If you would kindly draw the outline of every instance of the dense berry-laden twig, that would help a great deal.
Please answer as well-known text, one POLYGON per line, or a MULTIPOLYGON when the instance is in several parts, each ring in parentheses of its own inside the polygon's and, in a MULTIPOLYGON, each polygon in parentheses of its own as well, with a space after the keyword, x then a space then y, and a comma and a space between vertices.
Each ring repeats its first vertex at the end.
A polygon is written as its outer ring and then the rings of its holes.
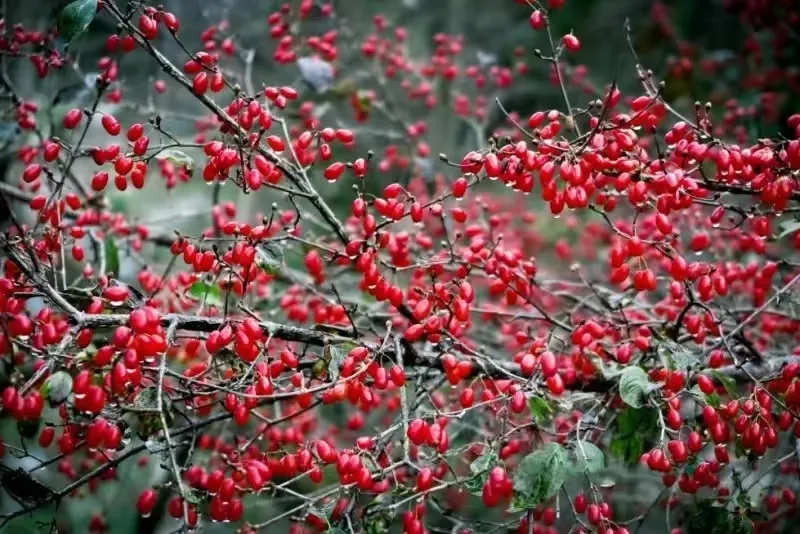
MULTIPOLYGON (((266 16, 274 46, 251 42, 224 21, 214 21, 196 40, 165 7, 139 2, 75 0, 62 11, 58 28, 46 34, 1 21, 0 110, 32 137, 14 148, 23 166, 20 176, 0 184, 11 225, 0 241, 4 269, 0 278, 1 415, 16 434, 0 441, 0 481, 18 505, 0 517, 4 527, 55 507, 53 525, 67 517, 64 502, 84 498, 117 476, 117 468, 158 464, 147 488, 135 487, 137 512, 144 518, 164 507, 183 532, 212 521, 234 523, 239 532, 388 532, 397 524, 407 533, 485 531, 626 533, 647 528, 662 505, 668 531, 677 523, 688 532, 782 528, 796 509, 800 399, 800 319, 797 300, 800 194, 800 114, 779 118, 766 94, 759 112, 785 131, 770 138, 750 138, 745 126, 756 111, 698 102, 687 110, 667 97, 670 83, 694 63, 687 56, 658 77, 643 64, 629 22, 620 25, 636 66, 604 87, 578 63, 581 33, 559 27, 565 0, 507 0, 545 45, 512 70, 456 35, 438 34, 430 58, 412 57, 407 30, 377 16, 365 35, 348 25, 333 3, 298 0, 266 16), (113 23, 86 101, 57 117, 58 135, 39 124, 38 105, 18 93, 7 63, 25 59, 42 78, 83 72, 72 55, 57 46, 56 33, 72 44, 97 18, 113 23), (144 189, 165 188, 172 200, 201 181, 209 185, 211 210, 193 208, 190 215, 208 228, 192 228, 177 215, 132 217, 118 206, 144 189), (504 97, 540 64, 549 71, 556 108, 534 110, 525 120, 504 97), (138 53, 161 72, 147 95, 130 94, 123 56, 138 53), (661 476, 652 495, 619 488, 638 464, 661 476), (269 498, 277 509, 267 518, 251 519, 249 497, 269 498), (195 105, 194 112, 160 108, 164 91, 195 105), (467 146, 448 139, 450 126, 464 122, 470 129, 467 146), (196 137, 184 140, 173 121, 195 122, 196 137), (285 67, 303 83, 272 82, 285 67), (489 132, 494 104, 502 123, 489 132), (481 500, 480 513, 464 504, 481 500)), ((663 5, 651 14, 660 31, 672 35, 663 5)), ((777 1, 765 21, 798 15, 777 1)), ((104 531, 107 519, 98 513, 87 529, 104 531)))

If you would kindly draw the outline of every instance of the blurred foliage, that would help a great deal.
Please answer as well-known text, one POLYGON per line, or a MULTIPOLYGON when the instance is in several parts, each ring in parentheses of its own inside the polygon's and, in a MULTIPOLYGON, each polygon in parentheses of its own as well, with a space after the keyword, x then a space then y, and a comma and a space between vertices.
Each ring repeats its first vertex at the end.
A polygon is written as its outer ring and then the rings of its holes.
MULTIPOLYGON (((615 81, 626 95, 641 92, 624 29, 625 19, 630 18, 634 45, 644 65, 666 81, 666 99, 690 114, 694 100, 714 98, 717 105, 734 96, 743 104, 756 104, 759 92, 738 83, 753 66, 731 59, 715 77, 693 73, 677 77, 669 66, 679 60, 684 42, 693 45, 693 62, 708 57, 735 58, 750 31, 723 7, 723 0, 673 0, 666 7, 674 33, 667 36, 654 21, 652 0, 571 0, 553 21, 555 36, 574 31, 584 44, 580 52, 569 57, 569 77, 585 68, 584 85, 597 91, 588 95, 569 83, 569 94, 576 102, 599 97, 607 84, 615 81)), ((487 58, 499 65, 514 68, 521 60, 527 63, 530 71, 510 89, 497 96, 510 112, 561 107, 563 98, 550 79, 548 62, 535 59, 533 49, 545 48, 543 38, 529 29, 529 8, 509 0, 335 0, 337 15, 355 35, 363 37, 372 30, 372 17, 379 14, 407 28, 409 50, 421 61, 432 54, 434 36, 441 32, 463 35, 471 59, 487 58)), ((196 36, 211 24, 227 19, 242 47, 257 50, 251 73, 257 87, 295 83, 304 77, 295 66, 277 66, 261 48, 269 50, 266 17, 284 2, 277 0, 165 0, 161 3, 181 20, 181 34, 190 50, 203 47, 196 36)), ((150 466, 142 470, 130 461, 117 469, 118 482, 88 499, 71 499, 61 505, 58 516, 67 532, 84 532, 91 515, 103 510, 112 533, 168 532, 174 528, 172 521, 137 520, 132 500, 139 491, 157 481, 164 481, 166 474, 151 457, 150 466)), ((71 46, 77 58, 77 67, 40 82, 29 63, 15 62, 10 69, 21 93, 51 105, 43 107, 42 122, 57 116, 89 95, 93 67, 102 53, 105 37, 115 29, 101 16, 71 46)), ((653 411, 648 408, 626 408, 620 416, 623 432, 610 447, 618 462, 611 465, 618 490, 630 493, 630 510, 653 499, 651 477, 633 468, 620 469, 620 463, 634 464, 657 428, 653 411)), ((486 141, 487 133, 506 120, 496 106, 490 105, 490 116, 484 128, 459 120, 443 105, 428 114, 421 103, 399 101, 426 115, 434 145, 430 165, 442 171, 436 156, 439 152, 457 157, 486 141)), ((202 230, 205 206, 210 206, 208 189, 199 184, 193 196, 182 190, 182 206, 157 187, 131 203, 123 194, 111 200, 116 209, 151 220, 164 219, 165 226, 173 226, 183 207, 191 207, 184 229, 202 230)), ((68 0, 2 0, 8 20, 47 29, 68 0)), ((124 96, 148 94, 153 81, 161 76, 157 64, 139 50, 123 58, 124 96)), ((194 133, 194 122, 180 116, 199 112, 198 103, 179 90, 157 96, 156 107, 173 112, 164 118, 170 132, 188 137, 194 133)), ((246 520, 257 522, 285 511, 280 500, 264 496, 246 505, 246 520)), ((40 522, 51 519, 53 510, 44 510, 7 527, 13 533, 39 532, 40 522)), ((252 195, 251 213, 268 213, 269 195, 252 195)), ((347 418, 340 405, 324 409, 322 416, 343 423, 347 418)), ((219 299, 219 295, 209 293, 207 284, 198 283, 191 290, 198 299, 219 299)), ((716 524, 701 527, 703 532, 717 532, 721 528, 740 528, 721 516, 716 524)), ((564 226, 553 225, 544 232, 551 237, 574 239, 564 226)), ((112 270, 125 270, 126 252, 113 250, 112 270)), ((800 106, 796 95, 782 103, 781 113, 784 117, 800 106)), ((663 521, 654 510, 642 531, 663 527, 663 521)), ((48 467, 46 480, 60 487, 67 480, 48 467)), ((47 457, 34 443, 8 443, 29 450, 32 454, 47 457)), ((759 136, 775 134, 755 119, 751 129, 759 136)), ((176 43, 165 40, 162 49, 180 58, 176 43)), ((0 429, 2 436, 19 435, 7 420, 0 429)), ((317 98, 340 106, 335 90, 317 98)), ((231 525, 209 525, 207 532, 231 532, 231 525)), ((314 72, 315 85, 326 84, 328 72, 314 72)), ((787 66, 797 61, 797 50, 781 59, 787 66)), ((537 417, 548 417, 548 407, 536 407, 537 417)), ((0 509, 7 508, 6 495, 1 495, 0 509)), ((130 116, 141 116, 141 109, 129 109, 130 116)), ((476 498, 470 505, 482 513, 476 498)), ((223 200, 236 193, 226 189, 223 200)), ((377 139, 376 148, 384 144, 385 139, 377 139)), ((132 98, 141 107, 149 104, 132 98)), ((55 126, 46 132, 57 134, 55 126)), ((624 504, 616 511, 626 512, 624 504)))

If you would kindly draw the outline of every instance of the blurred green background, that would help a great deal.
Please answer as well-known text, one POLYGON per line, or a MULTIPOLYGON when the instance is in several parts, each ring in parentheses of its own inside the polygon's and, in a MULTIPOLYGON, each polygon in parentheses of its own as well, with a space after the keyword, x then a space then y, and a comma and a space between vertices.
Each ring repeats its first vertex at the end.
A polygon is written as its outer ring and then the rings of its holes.
MULTIPOLYGON (((791 44, 777 57, 772 52, 773 33, 760 31, 758 20, 746 25, 719 0, 681 0, 659 3, 648 0, 570 0, 553 18, 555 37, 574 31, 583 44, 581 51, 566 57, 570 77, 585 70, 582 84, 567 84, 571 99, 577 107, 598 96, 614 80, 625 94, 641 94, 624 29, 625 19, 630 18, 634 44, 645 66, 668 82, 665 95, 676 107, 690 114, 695 101, 712 99, 719 108, 731 97, 743 106, 760 105, 762 89, 749 87, 741 81, 753 73, 768 73, 772 67, 797 74, 798 35, 789 33, 791 44), (752 34, 767 51, 760 62, 739 60, 740 53, 752 34), (677 77, 672 66, 681 59, 681 47, 690 44, 694 69, 677 77), (656 22, 661 13, 668 15, 671 36, 656 22), (717 68, 706 74, 699 66, 704 61, 713 61, 717 68), (595 88, 599 93, 583 92, 581 87, 595 88)), ((514 69, 523 61, 529 70, 510 87, 487 95, 500 98, 508 111, 518 111, 524 120, 532 111, 563 107, 562 96, 550 80, 548 63, 534 57, 534 49, 548 50, 543 34, 531 31, 528 21, 530 8, 510 0, 335 0, 336 14, 359 40, 372 31, 372 16, 379 14, 407 29, 409 54, 421 62, 433 52, 433 36, 441 32, 465 36, 464 63, 490 60, 497 65, 514 69)), ((190 50, 200 50, 199 32, 225 19, 241 49, 255 50, 252 77, 257 86, 290 84, 300 79, 295 66, 278 66, 271 58, 273 44, 268 35, 267 16, 284 2, 267 0, 165 0, 161 3, 180 18, 182 40, 190 50)), ((91 515, 102 512, 112 533, 169 532, 178 526, 170 519, 141 521, 136 518, 134 500, 139 491, 166 478, 154 462, 144 470, 129 461, 118 469, 118 482, 106 483, 91 498, 66 500, 57 512, 65 532, 85 532, 91 515)), ((197 234, 210 223, 211 191, 197 180, 167 194, 155 170, 143 193, 112 193, 112 205, 130 218, 167 232, 174 228, 197 234)), ((9 72, 23 96, 43 103, 42 121, 80 103, 88 95, 82 83, 96 68, 106 37, 115 30, 107 17, 99 17, 75 47, 79 67, 40 81, 27 61, 11 60, 9 72), (55 93, 68 88, 55 110, 46 110, 55 93)), ((443 171, 435 155, 445 153, 456 159, 482 142, 505 120, 495 105, 489 105, 490 115, 484 125, 457 120, 446 107, 430 112, 419 102, 406 104, 397 90, 393 95, 404 118, 429 121, 432 166, 443 171)), ((163 78, 158 66, 147 55, 139 51, 124 56, 121 63, 123 96, 125 107, 108 106, 126 124, 147 118, 153 80, 163 78)), ((168 110, 163 127, 178 138, 192 139, 195 120, 204 112, 191 97, 171 83, 166 94, 152 97, 156 108, 168 110)), ((633 471, 615 473, 618 494, 625 495, 617 513, 631 516, 660 491, 659 484, 650 474, 633 471)), ((2 0, 6 21, 45 30, 66 1, 43 0, 2 0)), ((264 190, 243 200, 231 186, 222 190, 222 199, 237 199, 242 219, 267 212, 273 197, 264 190)), ((259 521, 286 510, 294 502, 259 498, 246 506, 249 521, 259 521)), ((781 120, 799 108, 797 92, 789 91, 779 76, 766 85, 780 95, 778 115, 781 120)), ((18 533, 46 531, 53 509, 10 524, 3 531, 18 533)), ((752 138, 782 133, 783 120, 765 122, 759 114, 746 124, 752 138)), ((335 210, 347 211, 348 189, 325 188, 325 196, 333 199, 335 210)), ((120 277, 132 279, 141 264, 123 250, 120 277)), ((382 153, 386 138, 364 135, 358 150, 382 153)), ((177 44, 163 37, 157 45, 179 64, 185 60, 177 44)), ((642 532, 655 532, 664 527, 660 509, 652 513, 642 532)), ((332 122, 353 127, 352 118, 333 103, 332 122)), ((13 424, 1 421, 0 433, 12 445, 19 439, 13 424)), ((58 488, 66 481, 51 468, 44 470, 44 480, 58 488)), ((52 451, 39 451, 34 440, 25 441, 31 454, 46 458, 52 451)), ((5 180, 16 183, 20 167, 12 161, 5 180)), ((0 493, 0 511, 13 510, 13 502, 0 493)), ((232 532, 231 525, 208 526, 207 532, 232 532)), ((79 164, 75 170, 88 181, 91 166, 79 164)), ((100 143, 104 136, 94 131, 87 141, 100 143)), ((242 64, 232 58, 229 68, 240 73, 242 64)), ((347 63, 340 65, 341 73, 351 72, 347 63)), ((476 500, 471 513, 482 513, 476 500)))

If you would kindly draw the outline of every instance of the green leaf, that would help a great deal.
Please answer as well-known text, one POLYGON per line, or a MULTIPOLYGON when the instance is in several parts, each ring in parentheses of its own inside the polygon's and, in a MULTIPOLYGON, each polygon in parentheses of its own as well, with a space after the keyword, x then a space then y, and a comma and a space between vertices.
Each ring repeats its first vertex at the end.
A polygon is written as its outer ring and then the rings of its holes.
POLYGON ((547 443, 541 448, 522 459, 515 472, 513 484, 514 490, 519 494, 527 508, 532 508, 545 501, 557 493, 563 484, 567 473, 568 459, 566 451, 558 443, 547 443))
POLYGON ((546 423, 550 421, 555 411, 552 405, 543 397, 534 396, 529 399, 529 409, 534 420, 540 424, 546 423))
POLYGON ((41 393, 48 401, 51 406, 57 406, 66 400, 72 391, 73 380, 70 374, 65 371, 58 371, 50 376, 45 382, 41 389, 41 393))
POLYGON ((373 99, 370 92, 365 90, 357 90, 356 95, 356 107, 360 112, 365 113, 369 113, 372 107, 373 99))
POLYGON ((340 375, 340 368, 347 356, 347 353, 339 347, 329 344, 324 347, 323 352, 323 356, 327 362, 327 368, 329 377, 331 381, 337 381, 340 375))
POLYGON ((578 472, 595 473, 605 468, 605 459, 603 451, 591 442, 585 441, 581 441, 576 444, 572 453, 574 457, 574 467, 578 472))
POLYGON ((224 297, 221 290, 217 284, 211 284, 201 281, 196 281, 190 288, 188 292, 189 296, 210 306, 221 307, 224 305, 224 297))
POLYGON ((58 17, 58 28, 60 37, 64 39, 69 44, 85 32, 95 17, 97 10, 98 0, 75 0, 63 8, 58 17))
POLYGON ((711 394, 707 395, 700 390, 699 386, 694 385, 689 391, 692 396, 699 401, 715 408, 719 408, 722 404, 721 400, 719 396, 716 392, 712 392, 711 394))
POLYGON ((724 375, 716 370, 711 370, 711 375, 722 384, 728 394, 732 398, 736 398, 738 395, 736 389, 736 383, 733 379, 729 377, 724 375))
POLYGON ((741 513, 732 513, 723 505, 717 505, 712 501, 702 501, 697 503, 691 511, 686 526, 686 534, 751 534, 754 529, 753 521, 741 513))
POLYGON ((719 396, 716 392, 706 395, 706 400, 707 404, 715 408, 721 408, 722 402, 719 396))
POLYGON ((645 371, 639 367, 634 366, 624 368, 621 374, 619 382, 619 390, 622 400, 631 407, 639 408, 645 405, 648 395, 654 388, 654 384, 651 383, 645 371))
POLYGON ((635 299, 634 294, 628 293, 623 293, 619 294, 613 294, 608 297, 608 301, 611 307, 618 310, 627 308, 635 299))
POLYGON ((487 472, 486 476, 482 476, 476 475, 471 478, 468 478, 464 483, 464 488, 469 492, 478 497, 483 493, 483 487, 486 483, 486 479, 489 478, 487 472))
POLYGON ((111 235, 107 235, 104 240, 104 250, 106 266, 106 274, 111 274, 118 275, 120 266, 119 251, 115 241, 111 235))
POLYGON ((152 455, 158 456, 160 462, 166 466, 169 466, 170 459, 169 450, 165 440, 159 439, 154 435, 152 435, 147 439, 146 439, 144 444, 148 452, 152 455))
POLYGON ((694 354, 681 345, 671 340, 663 339, 658 342, 657 349, 657 353, 661 358, 665 366, 669 367, 673 371, 677 370, 686 371, 690 370, 700 362, 699 358, 694 354))
POLYGON ((134 406, 137 410, 148 411, 156 411, 158 407, 158 388, 151 386, 143 389, 135 396, 133 402, 134 406))
POLYGON ((319 502, 316 503, 309 508, 309 512, 313 514, 322 519, 327 520, 334 509, 337 501, 335 499, 331 499, 331 500, 319 502))
POLYGON ((489 450, 470 464, 470 470, 474 475, 466 481, 467 490, 476 495, 481 495, 485 484, 488 479, 491 469, 500 464, 498 455, 493 451, 489 450))
POLYGON ((177 166, 186 168, 186 170, 191 172, 194 167, 194 162, 193 158, 181 150, 175 149, 167 149, 158 153, 155 159, 162 160, 166 160, 171 162, 177 166))
POLYGON ((281 246, 271 242, 269 242, 257 247, 255 260, 257 266, 270 275, 277 275, 282 271, 284 256, 281 246))
POLYGON ((388 522, 385 518, 381 517, 376 517, 374 518, 366 518, 364 526, 364 532, 367 534, 385 534, 389 532, 388 527, 388 522))
POLYGON ((692 477, 696 471, 696 470, 700 463, 700 459, 697 457, 691 457, 686 464, 684 469, 684 473, 690 477, 692 477))
POLYGON ((312 378, 323 378, 328 372, 328 366, 329 360, 327 360, 323 357, 320 357, 314 364, 312 368, 312 378))
POLYGON ((529 500, 520 494, 514 494, 508 509, 508 513, 515 513, 524 512, 528 510, 533 507, 529 504, 529 500))
POLYGON ((498 458, 497 454, 490 450, 473 461, 470 465, 470 469, 473 474, 479 474, 488 471, 498 463, 498 458))
POLYGON ((619 414, 616 420, 615 429, 608 451, 614 456, 623 460, 629 464, 636 464, 654 437, 658 434, 659 426, 657 409, 649 407, 639 408, 626 407, 619 414))
POLYGON ((789 220, 785 221, 780 225, 781 231, 775 239, 779 240, 796 232, 800 231, 800 220, 789 220))

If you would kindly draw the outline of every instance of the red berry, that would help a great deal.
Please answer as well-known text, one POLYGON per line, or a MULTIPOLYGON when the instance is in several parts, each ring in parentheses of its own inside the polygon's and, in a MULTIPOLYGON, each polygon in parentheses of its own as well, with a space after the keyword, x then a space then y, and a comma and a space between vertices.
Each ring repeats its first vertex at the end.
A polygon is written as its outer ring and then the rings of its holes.
POLYGON ((121 126, 119 122, 116 118, 111 115, 106 114, 102 116, 101 122, 103 126, 107 133, 113 136, 118 135, 121 131, 121 126))
POLYGON ((564 46, 569 50, 574 52, 580 50, 580 43, 578 39, 573 34, 568 34, 563 37, 564 46))
POLYGON ((77 127, 81 121, 83 114, 81 110, 76 108, 73 108, 66 113, 63 119, 63 126, 67 129, 73 129, 77 127))
POLYGON ((326 168, 324 172, 324 176, 329 182, 333 182, 339 179, 344 172, 346 168, 345 164, 339 162, 335 162, 326 168))

